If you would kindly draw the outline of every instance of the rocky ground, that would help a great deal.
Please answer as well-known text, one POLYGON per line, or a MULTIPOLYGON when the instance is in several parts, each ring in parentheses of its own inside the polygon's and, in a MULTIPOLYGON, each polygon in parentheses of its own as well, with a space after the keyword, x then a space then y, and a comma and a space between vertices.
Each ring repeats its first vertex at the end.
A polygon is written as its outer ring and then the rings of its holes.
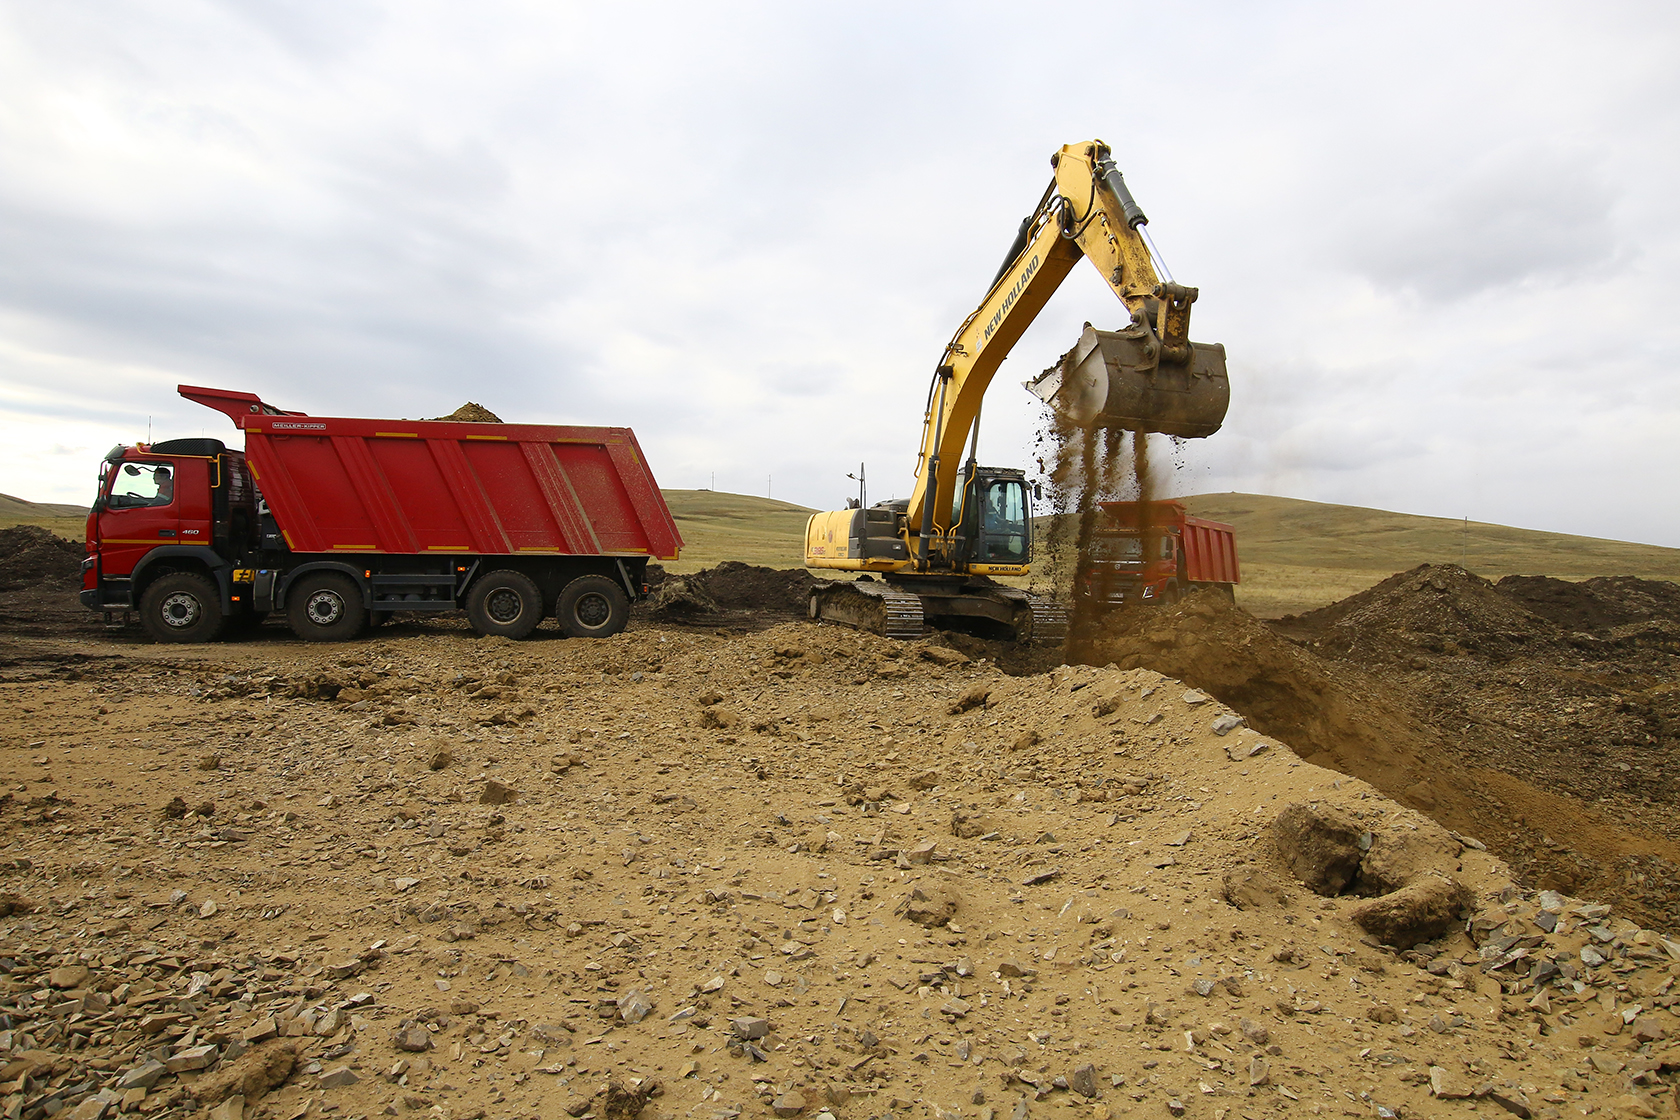
MULTIPOLYGON (((648 617, 606 642, 478 639, 453 622, 401 623, 351 646, 305 646, 271 626, 249 641, 165 648, 51 616, 52 586, 0 591, 0 1007, 0 1105, 7 1120, 206 1114, 221 1120, 307 1117, 780 1117, 1275 1116, 1665 1115, 1675 1109, 1680 945, 1627 906, 1557 891, 1509 869, 1469 818, 1438 824, 1377 788, 1436 754, 1379 758, 1372 783, 1308 762, 1358 762, 1383 728, 1428 727, 1408 697, 1374 692, 1382 676, 1202 602, 1115 632, 1110 666, 1050 666, 1054 652, 1010 650, 953 634, 906 644, 793 620, 743 630, 703 610, 648 617), (1170 632, 1199 688, 1134 664, 1170 632)), ((1439 768, 1410 771, 1411 781, 1453 787, 1439 768)))

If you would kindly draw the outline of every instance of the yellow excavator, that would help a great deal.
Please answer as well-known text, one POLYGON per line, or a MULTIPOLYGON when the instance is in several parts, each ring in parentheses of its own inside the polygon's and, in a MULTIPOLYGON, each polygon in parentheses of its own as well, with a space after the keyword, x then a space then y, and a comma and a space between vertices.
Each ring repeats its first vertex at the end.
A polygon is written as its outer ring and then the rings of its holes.
POLYGON ((1025 386, 1072 424, 1085 428, 1114 427, 1193 438, 1211 435, 1223 422, 1230 397, 1223 346, 1188 341, 1190 314, 1198 289, 1159 280, 1146 238, 1147 218, 1127 188, 1106 143, 1093 141, 1064 146, 1050 158, 1055 176, 1019 232, 986 296, 948 343, 930 384, 914 488, 909 498, 825 513, 811 515, 806 528, 806 566, 859 573, 855 580, 823 580, 810 596, 809 616, 900 638, 915 638, 929 619, 980 627, 1018 639, 1059 639, 1066 633, 1066 610, 1039 596, 994 581, 993 576, 1027 574, 1032 554, 1031 502, 1039 492, 1020 469, 979 466, 976 457, 981 400, 996 370, 1080 258, 1091 260, 1129 312, 1129 325, 1114 333, 1086 327, 1077 345, 1025 386), (966 464, 960 456, 972 432, 974 441, 966 464))

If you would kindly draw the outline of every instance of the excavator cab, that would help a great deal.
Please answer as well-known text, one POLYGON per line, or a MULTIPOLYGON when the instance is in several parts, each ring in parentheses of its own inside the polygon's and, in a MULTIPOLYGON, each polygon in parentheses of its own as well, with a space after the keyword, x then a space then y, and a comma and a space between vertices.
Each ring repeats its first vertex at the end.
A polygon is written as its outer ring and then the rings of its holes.
POLYGON ((979 467, 971 461, 965 468, 959 508, 953 518, 957 564, 973 571, 1005 570, 1030 563, 1032 551, 1029 484, 1023 471, 1011 468, 979 467))

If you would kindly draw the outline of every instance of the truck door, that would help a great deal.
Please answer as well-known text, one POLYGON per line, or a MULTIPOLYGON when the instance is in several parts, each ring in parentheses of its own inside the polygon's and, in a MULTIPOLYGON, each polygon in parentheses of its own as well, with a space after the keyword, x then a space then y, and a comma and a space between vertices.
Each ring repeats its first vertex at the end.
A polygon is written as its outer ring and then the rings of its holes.
MULTIPOLYGON (((184 480, 177 478, 177 463, 172 460, 126 461, 109 462, 97 524, 101 574, 106 577, 127 577, 141 558, 158 545, 180 543, 182 528, 180 495, 184 480)), ((199 531, 204 542, 209 543, 208 522, 199 531)))

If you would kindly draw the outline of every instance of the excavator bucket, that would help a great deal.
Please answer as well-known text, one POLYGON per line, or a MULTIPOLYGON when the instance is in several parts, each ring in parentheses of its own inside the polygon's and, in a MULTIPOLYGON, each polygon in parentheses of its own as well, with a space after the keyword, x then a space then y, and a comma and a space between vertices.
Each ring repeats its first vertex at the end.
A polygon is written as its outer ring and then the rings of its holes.
POLYGON ((1191 438, 1207 437, 1220 429, 1229 404, 1229 388, 1223 344, 1189 343, 1189 361, 1173 362, 1159 359, 1161 345, 1147 328, 1135 326, 1119 332, 1099 331, 1087 325, 1078 343, 1051 368, 1023 385, 1072 423, 1084 428, 1113 427, 1191 438))

